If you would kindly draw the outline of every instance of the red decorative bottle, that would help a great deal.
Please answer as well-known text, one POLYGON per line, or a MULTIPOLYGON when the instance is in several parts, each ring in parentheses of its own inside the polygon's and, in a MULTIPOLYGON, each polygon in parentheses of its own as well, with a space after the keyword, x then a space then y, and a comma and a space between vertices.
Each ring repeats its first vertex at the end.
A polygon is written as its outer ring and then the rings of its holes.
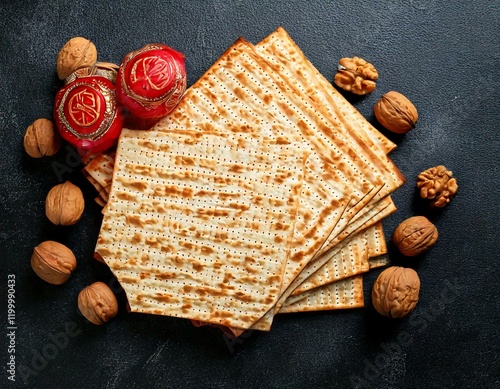
POLYGON ((124 117, 122 110, 117 105, 114 81, 116 74, 116 69, 99 67, 97 63, 94 67, 81 69, 72 74, 66 81, 66 85, 60 89, 55 98, 54 113, 54 120, 61 136, 76 148, 81 156, 105 151, 115 145, 123 127, 124 117))
POLYGON ((186 89, 186 72, 184 62, 184 55, 163 44, 148 44, 142 48, 126 55, 118 72, 116 87, 117 97, 120 103, 132 114, 140 118, 153 119, 164 117, 172 111, 181 99, 186 89))

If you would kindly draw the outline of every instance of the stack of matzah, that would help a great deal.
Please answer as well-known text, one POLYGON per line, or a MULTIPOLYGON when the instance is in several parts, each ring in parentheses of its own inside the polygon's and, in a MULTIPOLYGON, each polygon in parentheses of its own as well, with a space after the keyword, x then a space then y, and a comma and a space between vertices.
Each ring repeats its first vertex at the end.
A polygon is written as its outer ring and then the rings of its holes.
POLYGON ((173 316, 229 327, 236 333, 248 329, 269 330, 276 313, 359 307, 363 305, 362 274, 374 267, 386 265, 385 242, 380 221, 396 209, 389 195, 405 181, 386 154, 395 146, 374 129, 319 73, 281 27, 255 47, 241 38, 188 90, 177 108, 148 131, 123 130, 114 159, 106 155, 85 170, 95 183, 106 206, 96 251, 109 266, 124 288, 132 311, 173 316))

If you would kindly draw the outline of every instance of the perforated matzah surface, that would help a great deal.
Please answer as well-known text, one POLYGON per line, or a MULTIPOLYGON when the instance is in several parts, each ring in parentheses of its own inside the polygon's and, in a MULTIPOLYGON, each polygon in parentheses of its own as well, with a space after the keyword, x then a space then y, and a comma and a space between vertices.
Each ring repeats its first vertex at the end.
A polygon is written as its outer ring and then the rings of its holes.
MULTIPOLYGON (((283 305, 286 309, 286 312, 297 312, 306 310, 313 310, 313 307, 306 307, 304 306, 316 300, 314 307, 320 309, 329 309, 318 307, 319 302, 325 301, 324 296, 330 294, 333 289, 338 293, 339 287, 331 284, 338 283, 345 286, 342 281, 355 275, 362 274, 371 269, 384 266, 388 264, 387 248, 383 234, 382 224, 379 222, 374 225, 361 232, 357 233, 345 241, 345 245, 335 254, 332 263, 335 266, 330 277, 329 281, 324 280, 325 284, 310 289, 306 288, 302 291, 300 286, 295 290, 293 295, 289 296, 283 305)), ((358 279, 355 284, 350 284, 354 289, 349 291, 351 295, 362 296, 362 283, 358 279)), ((363 306, 358 304, 344 305, 337 299, 334 304, 329 304, 330 309, 342 309, 348 307, 354 307, 363 306)), ((324 270, 324 266, 319 270, 324 270)))
MULTIPOLYGON (((283 29, 279 29, 256 46, 258 52, 275 67, 274 78, 285 83, 288 88, 293 88, 294 95, 301 95, 305 110, 316 112, 326 126, 318 125, 309 136, 315 146, 323 151, 331 149, 331 143, 338 143, 340 137, 344 142, 345 152, 349 154, 354 153, 367 164, 360 167, 366 175, 375 174, 380 178, 384 178, 385 186, 365 202, 360 201, 357 208, 353 208, 343 215, 344 221, 352 221, 369 211, 368 204, 374 204, 403 183, 404 179, 399 172, 385 154, 386 150, 393 148, 389 141, 365 121, 357 111, 349 113, 351 120, 355 117, 356 123, 361 124, 355 130, 339 110, 334 101, 330 99, 328 93, 319 93, 323 86, 324 79, 319 80, 316 76, 318 72, 305 57, 283 29), (320 104, 320 109, 313 103, 320 104)), ((339 235, 345 228, 345 224, 339 222, 331 232, 329 243, 323 245, 324 250, 331 248, 348 235, 339 235)), ((297 275, 299 271, 286 271, 292 276, 284 279, 292 281, 297 275)), ((347 102, 337 93, 337 99, 343 100, 344 108, 347 102)), ((384 199, 385 205, 390 203, 390 199, 384 199)))
POLYGON ((371 269, 377 268, 385 266, 389 264, 389 258, 387 254, 382 254, 382 255, 375 257, 369 259, 370 270, 371 269))
POLYGON ((361 275, 358 275, 337 281, 327 285, 322 288, 305 292, 299 296, 300 298, 293 300, 287 300, 280 310, 280 313, 305 312, 309 311, 330 310, 338 309, 359 308, 364 306, 363 289, 363 280, 361 275))
MULTIPOLYGON (((294 290, 292 294, 296 295, 305 291, 319 287, 349 276, 365 272, 369 270, 368 258, 377 256, 386 253, 386 249, 385 240, 381 231, 381 223, 379 222, 348 238, 346 245, 339 250, 330 250, 320 256, 323 262, 321 266, 312 262, 306 270, 312 274, 294 290), (363 250, 358 249, 363 246, 363 250)), ((372 210, 373 213, 382 207, 382 203, 372 210)), ((392 206, 388 209, 395 210, 392 206)))
POLYGON ((173 128, 198 126, 205 131, 222 131, 226 133, 233 133, 241 131, 257 136, 265 135, 277 140, 284 139, 298 139, 308 143, 311 153, 307 165, 303 191, 301 197, 292 256, 294 269, 292 276, 287 278, 291 280, 317 251, 335 226, 340 225, 345 226, 353 215, 345 211, 360 203, 373 189, 371 179, 381 185, 380 177, 375 175, 364 177, 362 171, 367 163, 343 151, 349 147, 339 139, 337 144, 331 141, 328 146, 311 132, 315 125, 321 125, 319 117, 313 112, 303 110, 301 99, 290 100, 288 89, 278 83, 268 74, 272 72, 248 44, 239 41, 221 57, 194 86, 190 88, 176 110, 167 118, 159 122, 154 128, 167 130, 173 128), (338 158, 337 165, 331 163, 338 158), (328 153, 327 160, 322 153, 328 153))
POLYGON ((293 73, 298 82, 302 84, 305 92, 323 105, 328 111, 334 117, 345 125, 350 127, 354 125, 354 129, 366 144, 373 148, 379 149, 382 153, 386 154, 396 148, 396 144, 392 142, 369 123, 353 105, 347 101, 343 95, 321 74, 307 58, 287 33, 284 28, 279 27, 276 31, 269 35, 256 46, 260 53, 266 53, 272 55, 266 59, 278 62, 287 66, 293 73))
POLYGON ((378 222, 372 227, 366 230, 366 235, 368 246, 368 256, 371 258, 379 256, 387 253, 387 247, 383 229, 383 226, 381 222, 378 222))
MULTIPOLYGON (((285 307, 295 306, 293 308, 287 308, 287 312, 298 311, 299 307, 296 303, 300 300, 302 305, 315 299, 318 301, 335 286, 329 284, 336 283, 357 274, 362 274, 371 269, 384 266, 388 264, 387 248, 383 234, 382 224, 379 222, 374 225, 361 232, 357 233, 345 241, 345 245, 340 248, 334 255, 332 263, 335 266, 330 275, 329 280, 324 279, 325 284, 309 289, 307 287, 302 290, 300 285, 294 292, 294 294, 288 297, 284 304, 285 307), (307 301, 304 297, 308 297, 307 301)), ((343 304, 336 304, 332 309, 339 309, 344 308, 343 304)), ((351 292, 356 295, 362 295, 362 291, 356 290, 351 292)), ((355 288, 362 289, 362 283, 356 283, 355 288)), ((300 311, 305 308, 300 305, 300 311)), ((324 270, 325 266, 319 269, 324 270)))
POLYGON ((114 166, 115 152, 103 152, 96 156, 84 167, 84 171, 96 181, 103 188, 110 188, 111 183, 113 174, 114 166))
POLYGON ((138 133, 126 130, 120 139, 112 188, 96 250, 114 273, 125 290, 132 311, 182 317, 246 329, 273 306, 279 294, 284 263, 287 259, 300 192, 306 154, 300 147, 290 144, 277 144, 264 138, 253 138, 243 135, 229 138, 193 131, 173 132, 138 133))
MULTIPOLYGON (((386 196, 405 181, 385 155, 384 147, 389 148, 383 137, 362 126, 354 130, 350 122, 357 115, 348 107, 339 108, 324 95, 310 93, 314 84, 323 87, 314 73, 314 68, 290 40, 278 31, 272 38, 272 45, 266 47, 265 43, 256 49, 242 40, 235 43, 186 94, 171 116, 161 121, 137 144, 138 148, 149 148, 155 144, 157 134, 191 130, 234 141, 242 148, 247 147, 247 143, 266 138, 281 147, 288 142, 300 143, 311 152, 305 166, 296 219, 288 228, 294 238, 291 242, 291 255, 283 260, 283 271, 275 301, 279 303, 251 328, 268 330, 274 314, 292 291, 329 261, 329 256, 338 249, 337 245, 355 233, 372 225, 395 210, 394 203, 386 196), (330 109, 324 102, 334 105, 330 109)), ((165 160, 155 155, 137 159, 136 167, 125 166, 125 172, 147 176, 152 173, 147 164, 155 160, 156 166, 165 167, 165 160)), ((152 206, 152 215, 161 213, 162 205, 157 203, 152 206)), ((153 313, 172 314, 160 305, 153 313)), ((258 313, 245 317, 245 325, 258 317, 258 313)), ((130 283, 145 284, 137 278, 130 283)), ((337 277, 345 277, 349 272, 347 268, 344 274, 337 277)), ((242 328, 241 324, 226 324, 242 328)), ((174 207, 170 211, 180 211, 174 207)), ((141 184, 135 183, 139 190, 141 184)), ((111 203, 117 199, 112 197, 111 203)))

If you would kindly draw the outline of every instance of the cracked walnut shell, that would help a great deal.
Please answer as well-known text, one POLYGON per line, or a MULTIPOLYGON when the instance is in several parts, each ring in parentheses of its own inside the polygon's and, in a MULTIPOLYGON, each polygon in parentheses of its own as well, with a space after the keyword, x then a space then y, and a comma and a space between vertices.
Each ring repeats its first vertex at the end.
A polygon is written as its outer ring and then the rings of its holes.
POLYGON ((419 299, 420 284, 420 280, 416 271, 412 269, 397 266, 393 266, 386 269, 379 275, 374 284, 372 290, 372 303, 374 307, 381 315, 393 318, 403 318, 413 311, 419 299))
POLYGON ((376 118, 384 128, 395 133, 403 134, 414 128, 418 119, 418 113, 416 108, 411 101, 402 94, 394 91, 390 91, 383 95, 375 105, 374 108, 374 113, 376 118))
POLYGON ((46 198, 45 205, 45 209, 46 215, 51 222, 57 225, 61 225, 66 226, 75 224, 80 219, 84 209, 84 198, 81 190, 75 185, 68 181, 64 183, 54 186, 49 192, 46 198))
POLYGON ((75 71, 80 68, 92 66, 97 62, 97 50, 94 44, 88 39, 81 37, 74 37, 69 40, 61 49, 58 54, 56 62, 56 68, 59 79, 64 80, 75 71))
POLYGON ((376 81, 378 78, 378 72, 372 64, 359 57, 350 58, 343 58, 339 60, 338 71, 334 78, 334 81, 337 86, 345 90, 358 95, 364 95, 373 91, 376 87, 376 81))
POLYGON ((115 317, 118 311, 118 305, 116 297, 108 286, 102 282, 95 282, 81 291, 78 296, 78 308, 85 318, 94 324, 101 325, 115 317))
POLYGON ((59 134, 55 129, 52 121, 44 118, 39 118, 27 127, 24 138, 23 144, 27 154, 34 158, 40 158, 46 156, 51 156, 57 153, 61 146, 62 140, 59 134))
POLYGON ((458 187, 456 179, 452 177, 452 171, 447 170, 445 166, 441 165, 427 169, 418 175, 417 180, 417 186, 420 191, 420 196, 424 199, 430 200, 431 207, 441 208, 447 205, 455 195, 457 193, 458 187))
POLYGON ((435 244, 438 238, 438 232, 436 227, 425 216, 414 216, 405 220, 395 229, 392 240, 402 254, 406 256, 416 256, 428 250, 435 244))
POLYGON ((76 267, 77 263, 76 258, 71 250, 63 244, 51 240, 43 242, 34 249, 31 259, 31 266, 35 273, 42 279, 50 284, 59 285, 65 283, 69 278, 72 272, 76 267))

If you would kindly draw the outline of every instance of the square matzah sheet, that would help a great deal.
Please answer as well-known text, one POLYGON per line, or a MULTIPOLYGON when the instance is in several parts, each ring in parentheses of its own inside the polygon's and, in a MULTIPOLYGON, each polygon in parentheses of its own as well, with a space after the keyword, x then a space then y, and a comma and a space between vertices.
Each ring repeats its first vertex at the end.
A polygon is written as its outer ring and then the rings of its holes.
POLYGON ((281 285, 283 269, 288 256, 302 183, 303 171, 307 153, 293 144, 276 144, 270 139, 247 137, 243 134, 227 137, 187 130, 182 132, 168 131, 141 132, 125 130, 121 137, 116 159, 112 190, 105 212, 96 251, 109 266, 125 290, 132 311, 181 317, 245 329, 265 314, 277 301, 281 285))

